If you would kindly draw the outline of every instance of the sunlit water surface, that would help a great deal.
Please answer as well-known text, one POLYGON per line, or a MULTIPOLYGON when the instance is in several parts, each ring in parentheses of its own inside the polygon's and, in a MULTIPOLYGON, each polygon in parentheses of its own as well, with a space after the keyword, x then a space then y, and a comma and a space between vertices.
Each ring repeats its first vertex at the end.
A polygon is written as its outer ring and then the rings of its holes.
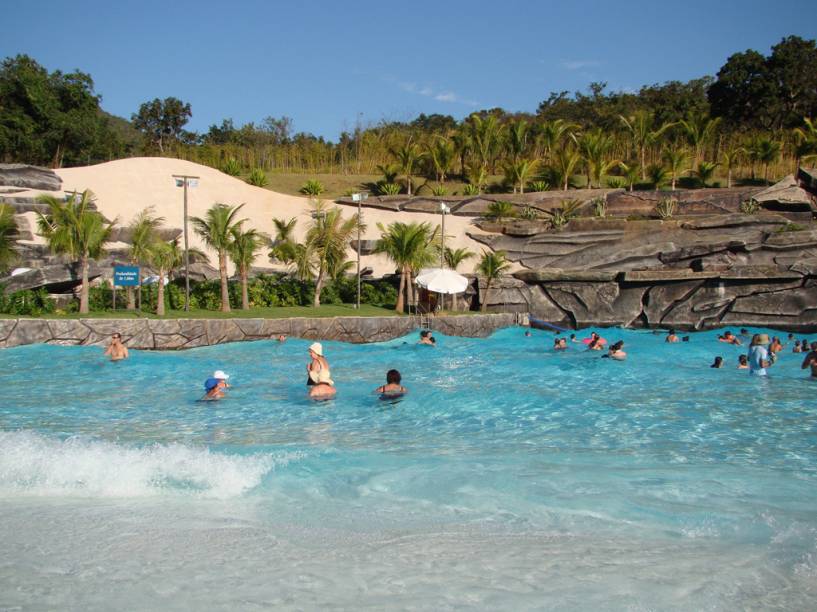
POLYGON ((335 400, 318 404, 305 398, 306 341, 242 343, 177 352, 132 352, 128 362, 109 364, 95 347, 28 346, 0 351, 0 609, 182 609, 327 608, 664 610, 817 609, 817 383, 808 379, 790 345, 765 380, 735 369, 742 349, 716 342, 716 332, 692 334, 690 342, 669 345, 650 331, 603 330, 608 340, 625 339, 629 360, 616 363, 573 343, 565 353, 552 352, 553 334, 535 330, 529 339, 516 327, 483 339, 439 337, 437 348, 416 346, 414 337, 373 345, 324 344, 339 392, 335 400), (223 402, 199 403, 204 379, 216 368, 230 372, 233 387, 223 402), (373 392, 391 367, 399 368, 410 393, 400 402, 381 402, 373 392), (707 367, 718 353, 726 359, 721 371, 707 367))

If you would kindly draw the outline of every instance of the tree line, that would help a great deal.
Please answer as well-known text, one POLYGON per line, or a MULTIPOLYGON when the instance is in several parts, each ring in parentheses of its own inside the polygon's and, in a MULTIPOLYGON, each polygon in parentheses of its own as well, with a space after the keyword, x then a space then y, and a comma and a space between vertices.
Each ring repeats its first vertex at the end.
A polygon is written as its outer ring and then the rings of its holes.
MULTIPOLYGON (((337 282, 350 274, 354 263, 346 258, 346 252, 359 221, 357 214, 345 219, 340 208, 315 199, 303 243, 294 239, 296 219, 273 219, 276 229, 274 239, 248 226, 248 219, 239 217, 243 204, 235 206, 215 202, 202 217, 191 217, 192 229, 217 256, 220 287, 220 305, 223 312, 231 311, 228 270, 228 262, 232 261, 241 286, 241 308, 247 310, 253 305, 248 290, 251 267, 260 251, 268 247, 270 257, 287 267, 287 274, 299 280, 314 283, 313 306, 320 307, 322 293, 329 280, 337 282)), ((47 206, 47 212, 37 213, 38 234, 44 238, 52 251, 78 263, 81 278, 79 308, 81 315, 89 312, 89 263, 104 256, 106 246, 111 240, 116 221, 109 221, 95 209, 93 192, 87 190, 62 198, 44 195, 38 200, 47 206)), ((395 308, 402 313, 407 303, 413 303, 414 277, 419 270, 439 260, 442 247, 439 228, 427 223, 394 222, 386 226, 378 225, 381 234, 374 251, 385 254, 395 265, 400 275, 395 308)), ((126 256, 128 263, 147 267, 156 273, 156 315, 165 316, 165 280, 184 267, 184 252, 177 239, 166 240, 160 235, 165 219, 154 214, 151 207, 138 212, 128 225, 131 241, 126 256)), ((8 269, 15 255, 13 246, 18 233, 10 205, 0 205, 0 267, 8 269)), ((485 278, 488 290, 508 267, 504 253, 484 250, 475 270, 485 278)), ((461 264, 476 255, 466 249, 445 248, 443 255, 448 267, 456 270, 461 264)), ((133 290, 129 286, 127 294, 128 309, 136 309, 133 290)), ((193 257, 207 258, 203 252, 190 248, 193 257)), ((488 300, 483 296, 483 310, 488 300)))
POLYGON ((718 173, 730 187, 735 175, 750 180, 767 180, 793 170, 802 160, 811 161, 817 153, 817 48, 814 41, 789 35, 772 48, 768 56, 751 49, 731 55, 715 76, 646 86, 635 92, 608 91, 605 83, 591 83, 587 92, 553 92, 532 112, 510 112, 500 108, 481 110, 459 121, 449 115, 421 115, 409 122, 383 122, 342 133, 335 143, 307 133, 293 133, 291 119, 270 117, 238 127, 228 118, 199 134, 184 129, 193 111, 190 104, 174 97, 145 101, 124 126, 101 112, 90 75, 49 73, 25 55, 7 59, 0 69, 0 159, 53 165, 85 163, 135 154, 169 155, 203 163, 263 186, 267 172, 365 174, 381 176, 373 187, 383 194, 411 193, 419 187, 441 195, 448 192, 446 182, 453 178, 466 183, 464 192, 541 190, 585 186, 660 187, 679 183, 707 186, 718 173))

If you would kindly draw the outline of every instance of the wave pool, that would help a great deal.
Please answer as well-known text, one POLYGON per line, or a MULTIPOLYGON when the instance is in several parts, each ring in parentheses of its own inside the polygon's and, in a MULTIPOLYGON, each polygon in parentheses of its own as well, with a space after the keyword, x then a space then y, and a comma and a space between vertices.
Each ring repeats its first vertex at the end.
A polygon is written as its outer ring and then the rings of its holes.
POLYGON ((309 402, 305 393, 306 341, 244 343, 165 353, 132 351, 128 362, 107 363, 98 347, 27 346, 0 351, 0 538, 0 609, 352 609, 801 610, 817 608, 817 383, 799 368, 803 357, 787 346, 766 380, 736 369, 741 348, 717 342, 717 332, 692 333, 688 343, 669 344, 652 331, 601 330, 608 340, 625 339, 629 360, 617 363, 574 343, 563 354, 552 350, 554 334, 513 328, 483 340, 439 336, 436 348, 415 345, 416 336, 374 345, 323 344, 339 394, 332 402, 309 402), (200 402, 203 381, 216 368, 230 373, 233 387, 221 402, 200 402), (411 392, 399 402, 382 402, 373 392, 394 366, 411 392), (722 370, 708 368, 715 354, 725 357, 722 370))

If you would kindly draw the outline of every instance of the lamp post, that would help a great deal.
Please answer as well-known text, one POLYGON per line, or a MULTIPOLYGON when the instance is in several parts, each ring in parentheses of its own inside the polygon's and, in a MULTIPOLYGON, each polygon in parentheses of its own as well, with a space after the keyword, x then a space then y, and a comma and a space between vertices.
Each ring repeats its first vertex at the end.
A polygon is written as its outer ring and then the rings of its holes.
POLYGON ((367 192, 352 193, 352 201, 357 203, 358 207, 357 226, 357 284, 356 305, 356 309, 360 310, 361 294, 361 243, 362 201, 366 200, 368 196, 367 192))
POLYGON ((444 202, 440 202, 440 211, 442 218, 441 252, 440 259, 440 269, 444 268, 445 254, 445 215, 451 212, 444 202))
POLYGON ((198 186, 199 176, 183 175, 171 175, 175 180, 177 187, 183 187, 183 199, 184 203, 183 216, 184 252, 185 270, 185 311, 189 313, 190 295, 189 270, 189 252, 188 229, 188 186, 194 188, 198 186))

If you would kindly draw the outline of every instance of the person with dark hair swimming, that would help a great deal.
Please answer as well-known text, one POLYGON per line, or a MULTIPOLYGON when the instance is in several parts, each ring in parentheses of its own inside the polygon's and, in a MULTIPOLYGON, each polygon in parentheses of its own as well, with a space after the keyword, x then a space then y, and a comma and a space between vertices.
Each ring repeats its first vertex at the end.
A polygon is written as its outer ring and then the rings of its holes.
POLYGON ((714 359, 713 363, 711 364, 710 368, 714 368, 718 369, 722 368, 723 358, 722 356, 716 356, 714 359))
POLYGON ((747 355, 743 354, 742 354, 737 357, 739 362, 737 368, 738 369, 749 369, 748 359, 747 355))
POLYGON ((110 361, 119 361, 129 358, 128 348, 122 343, 121 335, 118 331, 112 334, 111 342, 103 355, 110 356, 110 361))
POLYGON ((554 344, 553 349, 559 351, 568 349, 566 339, 562 337, 555 337, 554 340, 554 344))
POLYGON ((401 375, 399 371, 395 369, 390 369, 386 375, 387 382, 376 389, 375 392, 379 394, 381 399, 392 399, 403 396, 409 390, 401 385, 401 375))
POLYGON ((801 366, 801 369, 805 369, 810 368, 811 372, 811 378, 817 379, 817 342, 812 342, 810 346, 810 352, 806 356, 801 366))
POLYGON ((726 330, 723 335, 718 335, 718 341, 735 345, 739 346, 743 343, 732 333, 733 332, 726 330))
POLYGON ((624 345, 624 340, 619 340, 610 346, 607 355, 603 356, 613 359, 622 361, 627 358, 627 353, 622 350, 624 345))
POLYGON ((675 343, 679 342, 679 339, 674 329, 670 329, 665 339, 665 342, 670 343, 675 343))

